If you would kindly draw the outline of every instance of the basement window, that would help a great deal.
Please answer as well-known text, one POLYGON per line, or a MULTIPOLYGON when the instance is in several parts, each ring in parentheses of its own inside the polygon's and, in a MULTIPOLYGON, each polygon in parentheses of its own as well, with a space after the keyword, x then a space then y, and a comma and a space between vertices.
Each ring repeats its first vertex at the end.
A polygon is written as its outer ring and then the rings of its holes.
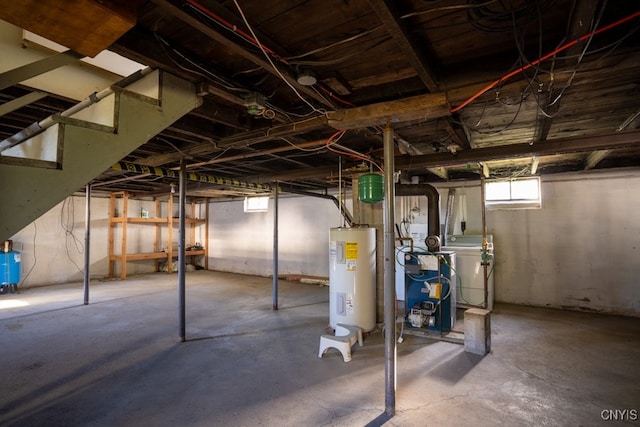
POLYGON ((485 200, 487 208, 492 209, 530 209, 541 208, 541 194, 540 181, 539 177, 532 177, 530 178, 520 178, 505 180, 487 181, 485 184, 485 200))
POLYGON ((267 195, 262 197, 245 197, 244 202, 244 212, 266 212, 268 208, 268 204, 269 198, 267 195))

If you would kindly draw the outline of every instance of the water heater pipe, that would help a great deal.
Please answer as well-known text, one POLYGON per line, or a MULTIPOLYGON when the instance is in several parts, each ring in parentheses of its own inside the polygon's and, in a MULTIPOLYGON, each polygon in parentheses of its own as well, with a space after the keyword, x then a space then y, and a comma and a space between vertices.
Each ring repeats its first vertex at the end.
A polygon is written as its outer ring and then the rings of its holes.
POLYGON ((437 190, 429 184, 424 183, 422 184, 395 184, 395 192, 396 196, 411 196, 426 195, 428 202, 428 234, 431 235, 440 236, 440 196, 437 190))

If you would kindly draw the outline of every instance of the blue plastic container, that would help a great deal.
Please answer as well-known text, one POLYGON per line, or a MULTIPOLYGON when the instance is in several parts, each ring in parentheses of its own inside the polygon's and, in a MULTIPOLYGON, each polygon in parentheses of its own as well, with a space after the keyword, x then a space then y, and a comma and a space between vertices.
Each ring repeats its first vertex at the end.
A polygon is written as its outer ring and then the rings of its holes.
POLYGON ((20 282, 21 253, 17 251, 11 251, 9 252, 0 252, 0 285, 17 284, 20 282))

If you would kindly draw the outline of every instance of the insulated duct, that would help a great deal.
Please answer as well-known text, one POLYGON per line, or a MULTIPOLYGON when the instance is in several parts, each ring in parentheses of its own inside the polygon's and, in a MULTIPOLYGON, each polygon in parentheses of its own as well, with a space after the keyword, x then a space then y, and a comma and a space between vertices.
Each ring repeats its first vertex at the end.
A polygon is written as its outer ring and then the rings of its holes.
POLYGON ((432 186, 428 184, 395 184, 395 196, 418 196, 423 195, 427 197, 428 205, 428 236, 425 242, 430 251, 434 252, 440 250, 440 196, 437 190, 432 186))

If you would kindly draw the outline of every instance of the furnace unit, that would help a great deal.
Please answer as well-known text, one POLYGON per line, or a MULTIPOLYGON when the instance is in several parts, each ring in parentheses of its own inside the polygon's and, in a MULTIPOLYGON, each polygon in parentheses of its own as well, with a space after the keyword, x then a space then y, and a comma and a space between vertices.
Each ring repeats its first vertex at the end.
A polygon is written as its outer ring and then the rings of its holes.
POLYGON ((407 328, 416 328, 441 333, 446 333, 451 331, 455 324, 456 312, 456 293, 455 252, 425 252, 415 251, 405 253, 405 319, 407 328))

